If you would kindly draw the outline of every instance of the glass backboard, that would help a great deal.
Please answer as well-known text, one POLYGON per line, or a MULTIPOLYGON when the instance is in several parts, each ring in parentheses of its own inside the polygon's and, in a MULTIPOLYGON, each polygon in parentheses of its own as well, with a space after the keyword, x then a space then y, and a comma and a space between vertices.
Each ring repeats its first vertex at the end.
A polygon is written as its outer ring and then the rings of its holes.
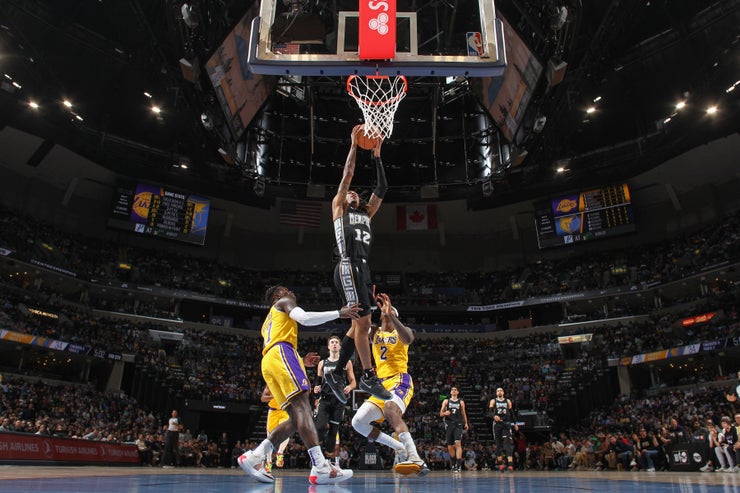
POLYGON ((376 75, 497 77, 502 75, 506 63, 502 23, 496 18, 493 0, 468 0, 464 1, 432 0, 421 2, 414 0, 396 0, 396 48, 392 58, 373 60, 361 60, 358 53, 358 38, 360 2, 367 2, 374 8, 383 8, 387 0, 263 0, 260 7, 260 14, 252 22, 248 60, 250 70, 258 74, 316 76, 376 75))

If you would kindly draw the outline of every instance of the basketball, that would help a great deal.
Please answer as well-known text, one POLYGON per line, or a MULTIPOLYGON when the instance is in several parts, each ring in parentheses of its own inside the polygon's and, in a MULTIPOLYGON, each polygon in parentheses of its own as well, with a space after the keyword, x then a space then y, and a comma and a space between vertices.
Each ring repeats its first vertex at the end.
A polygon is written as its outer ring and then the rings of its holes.
POLYGON ((363 126, 363 130, 359 132, 358 137, 358 146, 363 149, 367 150, 371 150, 375 148, 378 142, 378 139, 372 138, 365 134, 364 125, 363 126))

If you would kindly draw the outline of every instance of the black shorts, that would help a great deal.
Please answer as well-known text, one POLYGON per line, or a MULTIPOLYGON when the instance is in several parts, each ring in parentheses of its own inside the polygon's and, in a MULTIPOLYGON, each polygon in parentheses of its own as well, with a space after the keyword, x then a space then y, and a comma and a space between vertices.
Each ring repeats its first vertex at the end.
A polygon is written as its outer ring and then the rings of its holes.
POLYGON ((317 421, 321 420, 324 426, 327 423, 332 423, 341 424, 345 410, 345 405, 339 402, 337 398, 333 395, 322 395, 318 406, 316 422, 317 421))
POLYGON ((351 304, 360 303, 361 307, 360 316, 365 316, 370 314, 370 308, 376 305, 372 297, 372 282, 369 267, 366 261, 362 260, 342 260, 336 265, 334 273, 334 279, 335 287, 339 293, 344 305, 351 304))
POLYGON ((498 440, 502 439, 512 441, 511 424, 501 421, 499 422, 494 422, 493 429, 494 439, 498 440))
POLYGON ((455 444, 456 442, 460 442, 462 438, 463 429, 462 424, 458 423, 448 424, 446 430, 446 445, 450 446, 455 444))

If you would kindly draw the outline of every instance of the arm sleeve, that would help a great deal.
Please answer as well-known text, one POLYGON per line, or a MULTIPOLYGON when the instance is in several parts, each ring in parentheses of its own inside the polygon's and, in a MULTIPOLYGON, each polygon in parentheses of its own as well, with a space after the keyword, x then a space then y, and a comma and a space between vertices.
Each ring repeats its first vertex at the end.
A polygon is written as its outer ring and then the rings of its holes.
POLYGON ((340 317, 338 310, 319 312, 305 312, 301 307, 295 307, 289 312, 289 317, 304 326, 316 326, 336 319, 340 317))
POLYGON ((512 407, 509 410, 509 420, 511 427, 513 427, 517 424, 518 413, 512 403, 512 407))
POLYGON ((376 187, 373 193, 379 198, 383 199, 388 189, 388 185, 383 166, 381 158, 373 156, 372 158, 376 165, 377 175, 377 182, 376 187))

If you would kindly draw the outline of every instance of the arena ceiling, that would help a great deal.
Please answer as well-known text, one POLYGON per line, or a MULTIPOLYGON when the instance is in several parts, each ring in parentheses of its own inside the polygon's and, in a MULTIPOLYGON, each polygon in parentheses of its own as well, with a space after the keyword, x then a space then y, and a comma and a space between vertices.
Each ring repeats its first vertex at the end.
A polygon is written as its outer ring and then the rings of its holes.
MULTIPOLYGON (((682 152, 737 131, 739 116, 736 86, 739 70, 740 0, 710 2, 691 0, 616 0, 600 2, 569 0, 500 0, 495 7, 507 19, 544 68, 550 62, 567 64, 562 83, 550 85, 545 70, 531 89, 531 101, 514 136, 505 136, 482 104, 475 80, 412 79, 409 95, 399 109, 394 136, 383 148, 391 189, 389 200, 404 201, 467 198, 471 207, 485 208, 583 186, 609 183, 628 178, 682 152), (435 130, 429 116, 439 123, 435 130)), ((124 175, 153 180, 264 207, 280 196, 306 197, 308 187, 310 197, 328 197, 340 179, 349 131, 360 115, 344 92, 341 78, 303 78, 299 98, 283 80, 271 79, 269 97, 241 136, 230 132, 203 65, 254 2, 231 0, 158 1, 70 0, 6 0, 0 2, 1 124, 16 126, 68 147, 124 175), (305 129, 310 118, 322 118, 329 131, 312 147, 305 129), (250 149, 258 142, 265 145, 264 159, 257 164, 250 149), (201 69, 188 81, 180 60, 201 69), (189 21, 183 20, 183 3, 188 5, 189 21)), ((440 25, 448 25, 453 15, 463 16, 472 3, 455 0, 408 1, 417 9, 434 8, 440 25)), ((373 171, 362 157, 356 181, 370 183, 373 171)), ((340 0, 305 1, 306 8, 330 8, 340 0)), ((455 35, 454 30, 440 29, 439 39, 455 35)))

